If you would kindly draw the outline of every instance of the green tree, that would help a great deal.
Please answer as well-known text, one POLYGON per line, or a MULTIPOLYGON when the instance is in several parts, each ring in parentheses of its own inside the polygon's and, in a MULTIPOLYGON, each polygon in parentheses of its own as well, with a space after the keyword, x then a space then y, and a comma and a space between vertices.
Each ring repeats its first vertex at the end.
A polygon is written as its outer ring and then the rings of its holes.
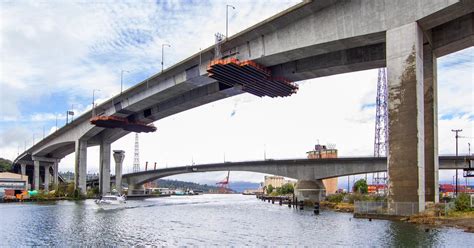
POLYGON ((0 158, 0 172, 7 171, 11 171, 12 169, 12 162, 10 160, 6 159, 0 158))
POLYGON ((470 195, 469 195, 465 193, 462 193, 458 195, 458 196, 455 200, 455 204, 456 210, 461 211, 466 211, 471 210, 470 203, 470 195))
POLYGON ((289 194, 294 193, 294 187, 292 183, 287 183, 283 185, 282 186, 280 189, 280 194, 289 194))
POLYGON ((365 179, 359 179, 359 180, 355 182, 354 187, 354 191, 359 193, 364 194, 368 193, 368 187, 367 183, 365 179))
POLYGON ((267 194, 271 194, 273 192, 274 188, 271 184, 269 185, 268 185, 266 190, 267 192, 267 194))

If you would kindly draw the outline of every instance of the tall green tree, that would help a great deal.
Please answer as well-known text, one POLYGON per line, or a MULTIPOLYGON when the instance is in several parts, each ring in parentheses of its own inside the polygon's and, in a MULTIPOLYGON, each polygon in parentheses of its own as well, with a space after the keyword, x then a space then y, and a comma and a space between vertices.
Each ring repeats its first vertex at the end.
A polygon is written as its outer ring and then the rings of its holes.
POLYGON ((12 162, 10 160, 6 159, 0 158, 0 172, 7 171, 11 171, 12 169, 12 162))
POLYGON ((359 179, 359 180, 355 182, 354 187, 354 191, 359 193, 364 194, 368 193, 368 187, 367 183, 365 179, 359 179))
POLYGON ((273 192, 274 188, 271 184, 269 185, 268 185, 266 190, 267 192, 267 194, 271 194, 273 192))

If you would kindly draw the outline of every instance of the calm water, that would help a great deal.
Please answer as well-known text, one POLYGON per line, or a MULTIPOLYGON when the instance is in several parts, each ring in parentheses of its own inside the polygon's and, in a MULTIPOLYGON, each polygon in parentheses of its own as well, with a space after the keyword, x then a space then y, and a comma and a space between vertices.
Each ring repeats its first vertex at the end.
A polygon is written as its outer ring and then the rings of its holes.
POLYGON ((0 246, 48 245, 59 246, 107 245, 118 246, 141 245, 193 245, 202 246, 243 245, 260 246, 264 245, 317 246, 388 246, 392 247, 425 246, 474 247, 474 235, 450 228, 436 229, 426 233, 424 228, 406 223, 376 220, 372 221, 353 219, 351 214, 337 213, 325 210, 317 217, 310 210, 302 211, 257 200, 254 196, 230 195, 201 195, 150 199, 137 201, 128 201, 126 208, 106 211, 98 209, 92 200, 77 202, 62 201, 54 203, 42 204, 27 203, 19 204, 0 204, 0 246))

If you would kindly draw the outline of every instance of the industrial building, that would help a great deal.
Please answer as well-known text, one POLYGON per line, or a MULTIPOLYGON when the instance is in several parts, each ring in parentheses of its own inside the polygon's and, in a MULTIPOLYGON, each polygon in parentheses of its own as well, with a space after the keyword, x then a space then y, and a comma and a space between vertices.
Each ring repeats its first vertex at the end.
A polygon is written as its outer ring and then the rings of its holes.
MULTIPOLYGON (((337 149, 333 148, 329 148, 325 145, 316 144, 314 150, 312 150, 307 152, 307 158, 310 159, 324 159, 337 158, 337 149)), ((338 187, 338 178, 333 178, 329 179, 324 179, 323 182, 324 185, 326 190, 326 195, 333 194, 337 193, 338 187)))
POLYGON ((28 190, 28 176, 24 175, 7 172, 4 172, 0 173, 0 200, 4 199, 5 198, 10 198, 14 199, 17 194, 20 194, 26 190, 28 190))

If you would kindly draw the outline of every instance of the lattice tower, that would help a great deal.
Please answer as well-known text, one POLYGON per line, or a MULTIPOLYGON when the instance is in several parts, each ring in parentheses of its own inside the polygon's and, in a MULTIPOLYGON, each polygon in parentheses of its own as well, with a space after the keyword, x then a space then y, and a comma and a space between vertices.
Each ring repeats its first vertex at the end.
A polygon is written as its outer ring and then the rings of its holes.
POLYGON ((134 159, 133 168, 133 172, 139 172, 140 170, 139 153, 139 140, 138 133, 136 133, 135 136, 135 142, 134 159))
MULTIPOLYGON (((386 72, 385 68, 380 68, 378 71, 377 92, 376 103, 376 118, 375 129, 374 152, 374 157, 381 157, 386 156, 387 152, 388 144, 388 127, 387 129, 388 121, 388 89, 386 76, 386 72)), ((381 183, 385 184, 387 178, 385 172, 381 177, 379 173, 374 174, 374 181, 377 185, 381 183)))

